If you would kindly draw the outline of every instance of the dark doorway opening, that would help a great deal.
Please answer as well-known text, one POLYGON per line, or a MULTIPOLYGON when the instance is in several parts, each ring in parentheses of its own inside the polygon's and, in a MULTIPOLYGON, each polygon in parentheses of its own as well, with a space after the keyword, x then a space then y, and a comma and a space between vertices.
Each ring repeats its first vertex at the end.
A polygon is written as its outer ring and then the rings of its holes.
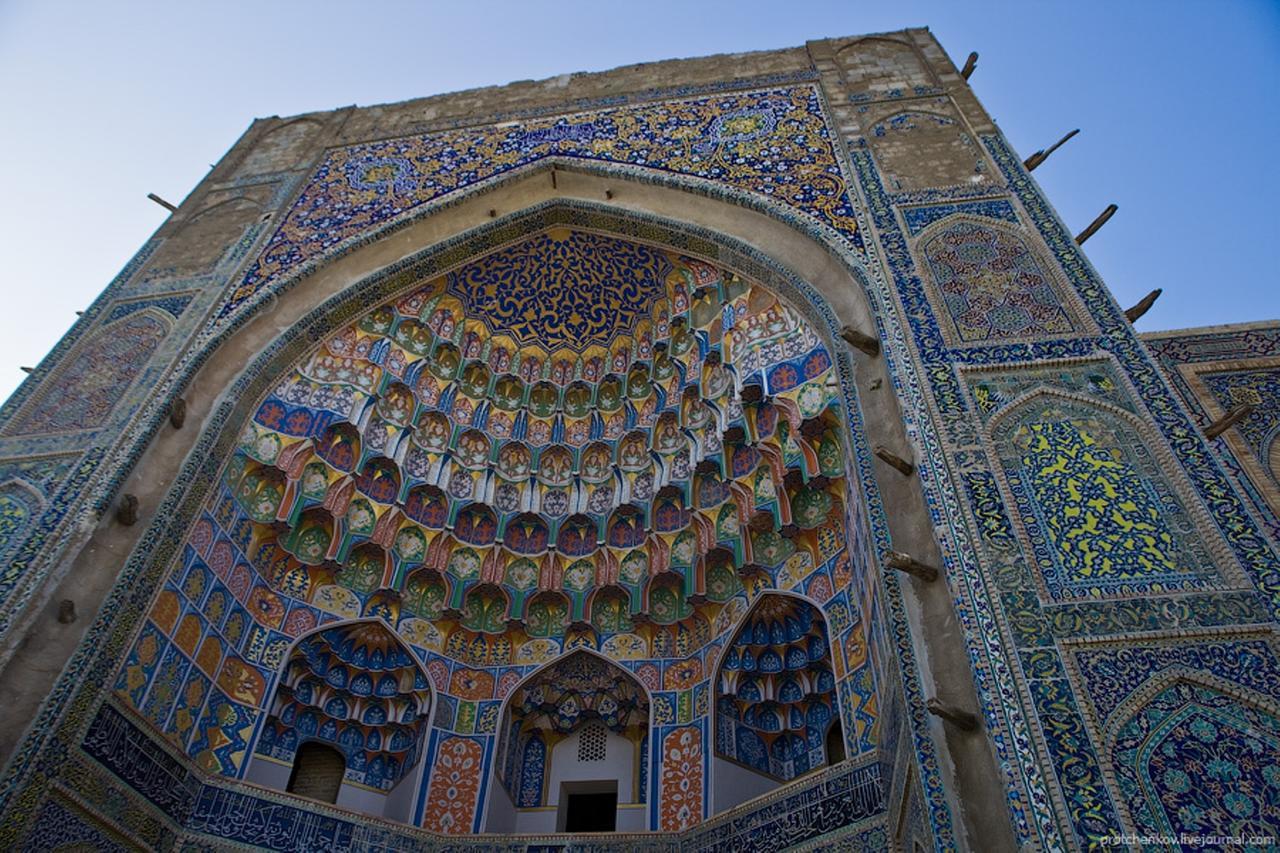
POLYGON ((291 774, 286 787, 286 792, 332 804, 336 803, 345 772, 346 758, 337 749, 311 740, 301 745, 296 754, 291 774))
POLYGON ((840 722, 837 717, 832 722, 826 734, 825 745, 827 764, 834 765, 844 760, 846 756, 844 737, 840 722))
POLYGON ((612 832, 616 830, 617 810, 617 788, 615 783, 607 783, 611 789, 605 791, 602 784, 593 784, 590 790, 582 790, 574 791, 567 786, 563 793, 565 799, 563 832, 612 832))

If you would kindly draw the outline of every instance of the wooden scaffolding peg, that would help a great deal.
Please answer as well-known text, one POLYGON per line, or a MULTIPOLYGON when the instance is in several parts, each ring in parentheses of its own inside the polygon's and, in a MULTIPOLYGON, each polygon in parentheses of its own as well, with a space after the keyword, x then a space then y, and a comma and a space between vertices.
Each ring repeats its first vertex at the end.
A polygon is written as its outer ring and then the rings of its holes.
POLYGON ((176 429, 181 429, 185 422, 187 407, 184 399, 180 397, 176 397, 169 405, 169 420, 172 426, 176 429))
POLYGON ((1205 429, 1204 433, 1207 439, 1214 439, 1250 415, 1254 410, 1255 406, 1251 403, 1244 403, 1234 408, 1216 420, 1205 429))
POLYGON ((913 463, 897 455, 881 445, 875 445, 874 452, 876 456, 897 470, 905 476, 909 476, 914 473, 915 467, 913 463))
POLYGON ((1086 229, 1076 236, 1075 241, 1077 245, 1081 245, 1095 233, 1117 212, 1118 208, 1117 204, 1110 204, 1086 229))
POLYGON ((841 330, 841 336, 843 340, 852 346, 871 356, 877 356, 880 351, 880 344, 877 338, 857 330, 850 326, 844 326, 841 330))
POLYGON ((172 212, 177 212, 178 208, 174 205, 154 193, 148 193, 147 198, 172 212))
POLYGON ((138 511, 139 507, 139 503, 136 495, 125 493, 118 506, 116 513, 116 519, 121 525, 130 526, 137 522, 139 515, 138 511))
POLYGON ((969 54, 961 71, 961 75, 966 81, 970 78, 976 67, 977 61, 979 56, 978 52, 974 51, 969 54))
POLYGON ((927 582, 932 582, 936 580, 940 571, 935 567, 926 564, 919 561, 907 554, 895 551, 886 551, 883 556, 883 562, 888 567, 911 575, 927 582))
POLYGON ((1040 150, 1036 152, 1024 161, 1024 166, 1028 171, 1032 171, 1045 161, 1054 152, 1066 142, 1081 131, 1077 128, 1069 132, 1049 148, 1040 150))
POLYGON ((927 701, 926 706, 930 713, 964 731, 975 731, 978 727, 978 717, 973 713, 932 697, 927 701))
POLYGON ((1149 293, 1133 306, 1124 312, 1126 319, 1132 324, 1146 313, 1153 305, 1162 292, 1162 288, 1156 288, 1149 293))

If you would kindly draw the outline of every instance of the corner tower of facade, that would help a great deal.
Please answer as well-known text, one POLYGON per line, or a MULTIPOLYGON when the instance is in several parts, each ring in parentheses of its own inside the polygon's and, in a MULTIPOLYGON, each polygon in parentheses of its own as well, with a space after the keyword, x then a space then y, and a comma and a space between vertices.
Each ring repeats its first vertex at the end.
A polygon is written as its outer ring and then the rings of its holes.
POLYGON ((528 849, 570 844, 599 849, 1087 850, 1121 835, 1280 836, 1280 563, 1278 555, 1280 323, 1138 336, 1023 165, 929 31, 916 29, 765 52, 665 62, 409 101, 255 122, 0 411, 0 753, 0 844, 7 848, 528 849))

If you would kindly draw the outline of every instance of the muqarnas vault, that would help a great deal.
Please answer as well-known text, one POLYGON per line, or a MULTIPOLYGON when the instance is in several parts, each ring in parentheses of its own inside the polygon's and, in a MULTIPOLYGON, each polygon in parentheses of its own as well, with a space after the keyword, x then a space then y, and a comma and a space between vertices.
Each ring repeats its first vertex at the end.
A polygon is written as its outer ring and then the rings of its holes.
POLYGON ((1089 849, 1124 834, 1167 849, 1204 835, 1274 840, 1280 833, 1280 569, 1275 552, 1280 486, 1280 325, 1265 323, 1139 336, 956 68, 926 29, 758 53, 667 62, 378 106, 255 121, 0 412, 0 691, 5 697, 1 843, 6 849, 434 849, 466 850, 1089 849))

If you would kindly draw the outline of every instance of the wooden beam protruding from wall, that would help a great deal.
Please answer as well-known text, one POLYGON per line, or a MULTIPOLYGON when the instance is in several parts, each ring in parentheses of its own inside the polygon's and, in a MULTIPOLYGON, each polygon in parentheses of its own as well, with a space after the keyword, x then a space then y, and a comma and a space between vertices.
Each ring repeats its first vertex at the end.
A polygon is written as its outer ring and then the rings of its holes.
POLYGON ((1132 324, 1146 313, 1151 308, 1162 292, 1162 288, 1156 288, 1149 293, 1133 306, 1124 312, 1126 319, 1132 324))
POLYGON ((1235 407, 1205 428, 1204 435, 1209 439, 1214 439, 1250 415, 1254 410, 1255 406, 1251 403, 1245 403, 1235 407))
POLYGON ((74 601, 70 599, 64 599, 59 604, 57 616, 57 621, 62 624, 70 624, 76 621, 77 615, 74 601))
POLYGON ((961 75, 965 80, 969 79, 976 68, 977 61, 979 56, 978 52, 974 51, 969 54, 961 71, 961 75))
POLYGON ((977 731, 979 721, 976 715, 969 711, 962 709, 933 697, 927 700, 926 707, 930 713, 964 731, 977 731))
POLYGON ((905 476, 909 476, 915 471, 915 467, 913 463, 894 453, 882 445, 876 445, 874 449, 874 454, 879 458, 897 470, 905 476))
POLYGON ((886 551, 883 556, 883 562, 888 567, 909 574, 926 582, 933 582, 939 577, 939 571, 936 567, 926 564, 903 552, 891 551, 886 551))
POLYGON ((178 208, 176 206, 154 193, 148 193, 147 198, 167 209, 172 213, 177 212, 178 208))
POLYGON ((136 523, 139 516, 139 503, 137 498, 134 494, 125 493, 119 503, 116 513, 116 519, 121 525, 130 526, 136 523))
POLYGON ((176 429, 180 429, 184 426, 187 410, 187 406, 184 398, 178 397, 172 400, 169 406, 169 420, 172 426, 176 429))
POLYGON ((1081 245, 1101 228, 1118 210, 1118 206, 1113 203, 1108 206, 1086 229, 1076 236, 1075 241, 1077 245, 1081 245))
POLYGON ((1026 159, 1023 165, 1028 171, 1032 171, 1044 162, 1053 153, 1066 142, 1081 131, 1077 128, 1069 132, 1054 144, 1047 149, 1043 149, 1036 152, 1026 159))
POLYGON ((880 352, 880 344, 877 338, 862 332, 850 326, 844 326, 841 330, 841 337, 847 343, 870 356, 877 356, 880 352))

